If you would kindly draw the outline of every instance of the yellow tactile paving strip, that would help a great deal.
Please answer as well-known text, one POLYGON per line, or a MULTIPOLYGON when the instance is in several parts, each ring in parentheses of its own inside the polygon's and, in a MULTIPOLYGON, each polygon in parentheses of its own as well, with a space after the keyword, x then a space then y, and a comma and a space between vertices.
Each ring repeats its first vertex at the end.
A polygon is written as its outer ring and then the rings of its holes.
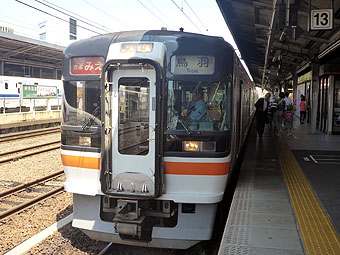
POLYGON ((305 250, 307 255, 324 255, 329 254, 340 255, 340 239, 329 218, 319 200, 310 185, 302 170, 282 137, 280 137, 275 139, 276 148, 281 168, 283 172, 286 184, 289 192, 290 198, 298 225, 305 250))

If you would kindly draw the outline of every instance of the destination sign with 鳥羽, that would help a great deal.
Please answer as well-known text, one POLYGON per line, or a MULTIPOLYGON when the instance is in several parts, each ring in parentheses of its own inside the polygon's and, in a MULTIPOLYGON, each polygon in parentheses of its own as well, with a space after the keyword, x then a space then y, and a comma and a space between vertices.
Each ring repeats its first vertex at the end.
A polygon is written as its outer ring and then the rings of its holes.
POLYGON ((196 56, 190 55, 192 56, 173 56, 171 59, 171 71, 173 74, 182 75, 210 75, 214 73, 214 64, 215 60, 213 56, 208 56, 194 55, 196 56))

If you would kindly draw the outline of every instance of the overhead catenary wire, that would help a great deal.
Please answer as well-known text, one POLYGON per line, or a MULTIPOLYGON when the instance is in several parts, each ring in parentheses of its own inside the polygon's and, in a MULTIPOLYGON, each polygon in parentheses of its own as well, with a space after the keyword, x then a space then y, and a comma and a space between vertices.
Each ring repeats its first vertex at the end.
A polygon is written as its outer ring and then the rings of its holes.
POLYGON ((166 20, 170 21, 170 19, 158 8, 157 7, 155 4, 153 4, 151 0, 148 0, 148 1, 152 6, 154 8, 163 16, 167 19, 166 20))
POLYGON ((202 33, 201 29, 196 25, 184 11, 182 8, 180 8, 174 0, 171 0, 174 5, 178 8, 193 25, 202 33))
POLYGON ((103 13, 112 19, 129 28, 131 28, 131 26, 130 26, 118 19, 111 15, 105 11, 101 9, 93 4, 86 0, 81 0, 91 6, 99 11, 103 13))
MULTIPOLYGON (((111 29, 107 27, 94 21, 82 16, 71 11, 61 7, 55 4, 51 3, 50 2, 46 0, 41 0, 48 3, 51 5, 61 9, 62 10, 66 11, 70 13, 71 13, 71 14, 86 20, 90 22, 99 26, 101 26, 105 28, 110 30, 111 29)), ((79 19, 78 17, 77 19, 79 19)))
POLYGON ((6 15, 1 15, 2 18, 6 18, 4 19, 0 19, 0 21, 8 24, 23 28, 27 30, 30 30, 35 32, 39 32, 39 30, 37 29, 35 29, 31 27, 26 26, 28 25, 28 24, 16 19, 14 19, 10 17, 4 16, 6 15), (12 20, 16 22, 17 23, 7 21, 6 19, 12 20), (18 23, 26 24, 24 25, 22 25, 18 23))
POLYGON ((161 19, 157 16, 159 15, 154 14, 150 9, 151 8, 146 7, 140 0, 136 0, 146 9, 155 17, 162 23, 166 25, 168 27, 169 27, 166 22, 165 22, 161 19))
POLYGON ((199 21, 203 27, 204 27, 207 32, 208 30, 208 28, 204 25, 202 21, 199 17, 195 12, 193 9, 186 0, 183 1, 186 3, 186 4, 190 9, 195 16, 199 21))
MULTIPOLYGON (((37 2, 50 8, 68 16, 72 18, 77 19, 77 20, 93 27, 101 30, 105 32, 114 32, 108 28, 105 29, 101 27, 99 27, 90 23, 86 21, 82 20, 83 19, 89 20, 79 15, 76 15, 82 18, 80 19, 65 12, 63 12, 66 11, 73 14, 73 13, 63 8, 56 5, 50 3, 50 2, 43 0, 45 3, 44 3, 38 0, 34 0, 37 2), (63 10, 65 11, 63 11, 56 9, 59 8, 63 10), (53 7, 54 5, 56 7, 53 7), (45 4, 47 3, 48 3, 49 4, 45 4), (53 6, 51 6, 52 4, 53 6)), ((91 20, 90 22, 92 22, 91 20)))
MULTIPOLYGON (((3 22, 7 24, 14 25, 14 26, 23 28, 27 30, 32 30, 30 31, 38 32, 38 30, 30 28, 26 26, 19 25, 14 23, 9 22, 5 20, 0 19, 0 22, 3 22)), ((14 31, 19 35, 20 35, 28 37, 35 39, 36 39, 40 38, 37 36, 31 35, 33 34, 27 34, 22 32, 14 31)))
MULTIPOLYGON (((63 21, 69 23, 69 21, 52 14, 38 8, 23 2, 18 0, 14 0, 17 2, 27 6, 31 8, 36 10, 53 17, 63 21)), ((84 29, 97 34, 99 35, 103 33, 100 33, 91 29, 85 27, 77 24, 77 26, 84 29)))

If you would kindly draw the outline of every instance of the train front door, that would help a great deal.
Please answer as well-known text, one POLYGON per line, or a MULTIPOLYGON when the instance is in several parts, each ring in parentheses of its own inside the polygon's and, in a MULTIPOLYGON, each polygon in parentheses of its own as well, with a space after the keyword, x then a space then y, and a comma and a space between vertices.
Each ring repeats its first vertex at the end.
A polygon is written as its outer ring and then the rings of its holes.
POLYGON ((150 65, 127 65, 126 67, 122 66, 112 72, 112 93, 111 97, 112 107, 112 179, 112 190, 115 194, 139 196, 152 197, 156 196, 158 182, 156 173, 157 169, 155 156, 156 150, 156 70, 150 65))

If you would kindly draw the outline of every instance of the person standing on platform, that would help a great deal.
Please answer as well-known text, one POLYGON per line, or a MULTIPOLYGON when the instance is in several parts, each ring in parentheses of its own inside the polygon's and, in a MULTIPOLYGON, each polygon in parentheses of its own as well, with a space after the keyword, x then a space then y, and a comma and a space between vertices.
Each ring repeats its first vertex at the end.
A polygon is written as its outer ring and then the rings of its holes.
POLYGON ((293 121, 294 114, 293 109, 293 105, 289 105, 288 104, 287 109, 285 112, 285 129, 287 129, 287 135, 290 136, 292 135, 293 121))
POLYGON ((268 93, 267 93, 264 98, 260 98, 255 104, 256 110, 255 114, 257 121, 257 132, 260 138, 262 138, 266 122, 268 123, 268 117, 267 112, 268 114, 269 100, 272 94, 268 93))
POLYGON ((285 99, 285 94, 282 92, 280 92, 279 95, 279 100, 277 109, 274 114, 273 116, 274 122, 274 132, 276 129, 276 133, 279 137, 280 134, 282 134, 282 122, 285 110, 285 102, 284 97, 285 99))
POLYGON ((275 96, 273 93, 272 98, 270 101, 269 109, 268 113, 269 123, 270 129, 272 129, 273 122, 273 118, 274 114, 277 109, 278 105, 278 100, 275 96))
POLYGON ((284 97, 285 103, 285 110, 287 110, 287 106, 290 105, 294 104, 293 103, 291 99, 289 97, 289 92, 285 92, 285 99, 284 97))
POLYGON ((306 105, 305 96, 303 95, 301 95, 301 100, 299 105, 300 111, 300 124, 304 124, 305 119, 306 115, 306 105))

